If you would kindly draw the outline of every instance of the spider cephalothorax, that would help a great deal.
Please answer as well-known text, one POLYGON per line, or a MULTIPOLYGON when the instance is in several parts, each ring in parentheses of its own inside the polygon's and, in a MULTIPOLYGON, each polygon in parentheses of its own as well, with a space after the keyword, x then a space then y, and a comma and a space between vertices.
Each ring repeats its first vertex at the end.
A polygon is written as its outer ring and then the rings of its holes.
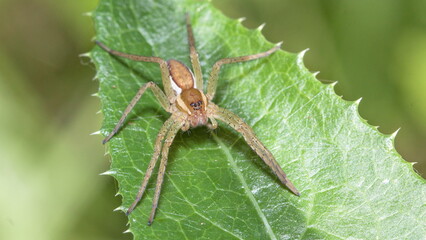
POLYGON ((113 130, 102 142, 106 144, 117 132, 130 112, 146 90, 150 88, 164 109, 171 114, 170 118, 165 122, 159 132, 155 143, 154 152, 135 200, 126 213, 131 213, 142 197, 157 161, 161 153, 161 159, 152 208, 148 222, 149 226, 154 219, 166 167, 168 152, 175 136, 180 129, 185 131, 192 127, 205 125, 211 129, 215 129, 217 125, 216 119, 226 123, 243 135, 248 144, 272 170, 279 180, 295 194, 299 195, 298 191, 287 177, 269 150, 261 143, 252 130, 240 117, 228 110, 219 107, 211 101, 215 94, 218 76, 220 68, 223 64, 248 61, 268 56, 280 48, 280 44, 265 52, 246 56, 220 59, 213 66, 208 83, 206 95, 203 91, 203 82, 200 64, 195 47, 195 43, 188 14, 186 20, 190 56, 194 73, 182 63, 176 60, 170 60, 166 61, 158 57, 149 57, 129 54, 113 50, 100 42, 95 41, 100 47, 111 54, 137 61, 152 62, 158 63, 161 69, 164 92, 153 82, 148 82, 141 87, 126 109, 113 130))
POLYGON ((207 124, 208 118, 206 111, 207 100, 203 92, 197 89, 193 88, 191 89, 183 90, 181 94, 177 98, 176 103, 178 107, 182 112, 186 113, 191 127, 195 127, 207 124))

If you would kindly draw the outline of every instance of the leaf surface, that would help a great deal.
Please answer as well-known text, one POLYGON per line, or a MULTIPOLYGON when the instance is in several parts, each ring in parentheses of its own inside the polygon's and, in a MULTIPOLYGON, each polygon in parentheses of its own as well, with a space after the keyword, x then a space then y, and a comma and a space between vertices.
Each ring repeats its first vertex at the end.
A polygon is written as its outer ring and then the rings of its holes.
MULTIPOLYGON (((156 217, 152 226, 147 226, 156 180, 156 173, 152 177, 145 196, 129 218, 131 231, 137 239, 313 239, 424 239, 426 232, 426 187, 424 179, 415 174, 410 163, 404 161, 394 149, 394 135, 388 136, 381 134, 358 115, 358 102, 346 102, 335 94, 332 85, 321 84, 303 65, 303 53, 295 54, 279 51, 266 58, 244 63, 230 64, 221 69, 215 103, 234 112, 245 120, 274 155, 281 166, 301 193, 300 197, 293 195, 284 187, 237 133, 224 124, 212 133, 204 127, 178 133, 170 151, 167 169, 156 217)), ((195 0, 151 1, 129 0, 123 1, 101 0, 97 9, 93 14, 97 34, 96 38, 113 49, 134 54, 176 59, 190 65, 184 18, 185 11, 190 15, 205 80, 217 59, 258 53, 271 48, 273 44, 265 40, 259 29, 247 30, 239 21, 227 18, 209 3, 195 0)), ((153 152, 155 138, 162 124, 170 116, 160 106, 149 89, 129 116, 121 130, 108 144, 108 152, 111 156, 111 170, 107 172, 117 179, 124 204, 119 208, 125 212, 133 201, 153 152)), ((115 57, 95 47, 90 55, 97 68, 97 78, 100 83, 99 96, 101 100, 104 120, 101 132, 106 135, 112 130, 122 113, 141 85, 152 80, 161 86, 161 75, 158 64, 132 61, 115 57)))

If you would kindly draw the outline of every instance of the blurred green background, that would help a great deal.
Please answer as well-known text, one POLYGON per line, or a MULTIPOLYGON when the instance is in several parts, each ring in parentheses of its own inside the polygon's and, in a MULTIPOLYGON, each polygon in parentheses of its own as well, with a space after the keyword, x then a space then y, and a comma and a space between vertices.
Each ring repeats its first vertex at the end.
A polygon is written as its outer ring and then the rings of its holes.
MULTIPOLYGON (((36 0, 0 0, 0 166, 0 239, 131 239, 131 234, 122 234, 126 229, 126 217, 120 212, 112 212, 120 203, 120 197, 115 197, 116 185, 112 177, 97 175, 107 170, 109 163, 98 135, 88 135, 100 129, 99 99, 90 96, 97 91, 97 82, 92 80, 96 72, 88 58, 80 58, 79 54, 90 51, 94 35, 92 20, 83 14, 95 10, 97 0, 73 1, 36 0)), ((322 71, 317 77, 324 82, 338 81, 335 92, 348 100, 363 99, 360 105, 360 115, 373 125, 378 125, 381 132, 389 134, 402 127, 396 139, 397 150, 407 161, 416 162, 415 168, 422 176, 426 176, 426 23, 426 0, 397 0, 355 1, 321 0, 301 1, 279 0, 213 0, 213 4, 231 18, 246 17, 245 25, 253 29, 266 21, 263 33, 272 42, 284 41, 283 50, 297 52, 310 48, 305 58, 306 64, 311 71, 322 71)))

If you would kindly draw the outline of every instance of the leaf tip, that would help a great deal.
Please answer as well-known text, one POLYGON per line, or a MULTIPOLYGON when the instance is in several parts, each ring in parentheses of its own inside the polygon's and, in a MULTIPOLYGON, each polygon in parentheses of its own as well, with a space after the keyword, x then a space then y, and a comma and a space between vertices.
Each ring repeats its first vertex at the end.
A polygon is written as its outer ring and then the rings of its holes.
POLYGON ((103 176, 104 175, 113 176, 117 174, 118 173, 114 170, 110 170, 106 171, 98 175, 102 175, 103 176))
POLYGON ((92 54, 91 56, 91 52, 87 52, 85 53, 80 54, 77 56, 82 57, 84 57, 91 58, 92 54))
POLYGON ((390 134, 386 136, 386 145, 388 149, 392 150, 396 150, 395 147, 395 139, 398 133, 401 128, 398 128, 397 130, 390 134))
POLYGON ((96 80, 100 79, 99 76, 99 75, 97 72, 92 79, 93 81, 96 80))
POLYGON ((246 20, 246 17, 240 17, 242 18, 238 18, 237 20, 240 24, 241 23, 246 20))
POLYGON ((297 65, 301 68, 305 67, 304 66, 303 61, 303 59, 306 53, 309 49, 309 48, 306 49, 298 53, 297 58, 297 65))
POLYGON ((298 53, 298 57, 301 58, 303 58, 306 52, 310 50, 311 49, 307 48, 298 53))
POLYGON ((121 206, 118 207, 113 210, 113 212, 121 211, 125 212, 126 211, 125 207, 121 206))
POLYGON ((90 12, 86 12, 82 14, 83 16, 92 17, 93 15, 93 11, 88 11, 90 12))
POLYGON ((362 99, 362 97, 360 97, 360 98, 354 101, 356 105, 359 105, 362 99))
POLYGON ((260 32, 261 32, 266 24, 267 23, 262 23, 262 24, 258 26, 256 30, 260 32))
POLYGON ((98 131, 96 131, 90 134, 91 135, 100 135, 101 133, 99 129, 98 131))
POLYGON ((390 135, 389 137, 394 141, 397 135, 401 128, 399 128, 391 134, 390 135))

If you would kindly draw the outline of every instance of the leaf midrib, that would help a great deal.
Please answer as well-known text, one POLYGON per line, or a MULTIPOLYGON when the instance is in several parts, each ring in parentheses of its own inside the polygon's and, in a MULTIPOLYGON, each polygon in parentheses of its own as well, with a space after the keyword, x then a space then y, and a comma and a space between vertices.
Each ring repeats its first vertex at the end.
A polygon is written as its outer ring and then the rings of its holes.
POLYGON ((221 139, 214 133, 212 133, 213 138, 218 144, 224 153, 225 153, 226 157, 232 168, 232 169, 237 176, 241 183, 246 194, 253 205, 255 210, 259 217, 262 221, 263 222, 266 229, 266 233, 270 236, 271 239, 275 240, 277 239, 270 225, 263 212, 254 196, 250 190, 249 186, 248 185, 236 164, 236 163, 229 150, 229 149, 221 139))
POLYGON ((196 214, 202 218, 209 222, 213 225, 222 230, 239 239, 244 239, 239 236, 238 236, 224 228, 213 221, 199 212, 197 210, 189 199, 186 198, 186 196, 181 190, 178 185, 176 185, 172 178, 167 174, 166 173, 169 182, 174 186, 177 191, 182 197, 189 205, 194 212, 196 214))

